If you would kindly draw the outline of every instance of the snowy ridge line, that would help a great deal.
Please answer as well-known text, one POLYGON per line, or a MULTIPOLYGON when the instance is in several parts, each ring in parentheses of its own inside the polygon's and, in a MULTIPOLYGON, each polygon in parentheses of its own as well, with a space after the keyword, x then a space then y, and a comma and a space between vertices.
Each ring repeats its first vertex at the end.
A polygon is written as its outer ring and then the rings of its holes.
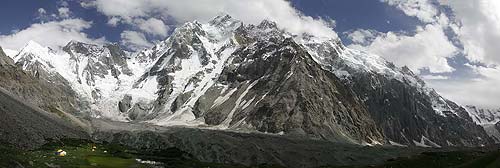
POLYGON ((418 76, 414 74, 406 67, 401 68, 397 67, 380 56, 345 47, 338 39, 328 39, 311 36, 298 36, 293 39, 303 46, 313 58, 318 63, 323 66, 324 69, 333 73, 338 77, 349 82, 352 75, 358 73, 373 73, 383 75, 388 78, 395 79, 401 82, 409 85, 415 88, 429 97, 436 113, 446 118, 445 111, 449 111, 456 115, 459 113, 449 105, 446 99, 441 96, 433 89, 427 86, 418 76))

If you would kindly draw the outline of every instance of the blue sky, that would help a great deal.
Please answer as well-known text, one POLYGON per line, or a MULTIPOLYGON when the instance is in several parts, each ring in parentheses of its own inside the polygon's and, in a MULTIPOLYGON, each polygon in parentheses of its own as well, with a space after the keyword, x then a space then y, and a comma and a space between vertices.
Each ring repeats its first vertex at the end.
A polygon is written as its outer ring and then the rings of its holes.
POLYGON ((430 85, 446 96, 463 104, 481 104, 487 106, 500 106, 496 102, 500 102, 500 91, 490 88, 500 84, 500 69, 496 67, 500 62, 498 54, 500 50, 495 44, 500 38, 500 34, 492 30, 500 30, 500 11, 500 3, 495 0, 458 0, 452 1, 440 0, 290 0, 290 4, 282 0, 252 0, 244 1, 224 0, 210 1, 188 0, 178 1, 172 0, 3 0, 0 12, 0 45, 4 48, 18 50, 31 39, 50 47, 57 47, 63 45, 72 39, 92 43, 103 43, 112 42, 121 44, 130 50, 140 50, 168 37, 168 33, 184 22, 194 20, 205 21, 220 13, 228 13, 248 23, 253 23, 265 18, 272 18, 285 28, 295 25, 291 31, 314 31, 329 35, 331 19, 335 22, 335 31, 349 47, 375 53, 400 66, 408 66, 423 77, 430 85), (476 88, 468 92, 460 91, 464 88, 476 88), (299 27, 292 23, 301 23, 299 27), (308 19, 309 15, 316 20, 308 19))
MULTIPOLYGON (((39 9, 44 9, 49 14, 57 14, 60 7, 63 6, 63 1, 54 0, 2 0, 2 7, 0 11, 0 20, 2 20, 2 24, 0 26, 0 34, 10 34, 14 31, 28 27, 34 23, 42 23, 57 19, 51 18, 41 18, 40 16, 39 9)), ((125 28, 121 26, 116 27, 112 27, 106 24, 108 20, 106 16, 100 13, 95 9, 86 9, 82 7, 78 1, 65 1, 73 16, 88 21, 92 21, 93 23, 92 27, 83 31, 92 37, 97 38, 105 36, 110 42, 118 42, 120 39, 120 34, 125 28)))
MULTIPOLYGON (((357 29, 372 29, 383 32, 394 31, 413 31, 415 26, 419 24, 418 19, 405 15, 402 11, 375 0, 371 1, 361 0, 319 0, 315 1, 297 0, 292 0, 292 5, 306 15, 316 17, 320 17, 332 19, 336 21, 336 25, 335 30, 344 38, 341 32, 346 32, 357 29)), ((18 30, 28 27, 34 23, 42 23, 57 19, 40 17, 39 9, 43 9, 49 14, 58 14, 58 10, 62 5, 63 1, 51 0, 4 0, 2 10, 0 10, 0 18, 3 22, 0 26, 0 34, 6 35, 18 30)), ((80 18, 87 21, 92 21, 94 25, 90 28, 83 31, 93 38, 105 37, 109 42, 120 42, 120 33, 128 28, 126 25, 113 26, 107 25, 108 17, 93 8, 86 9, 81 6, 79 1, 65 1, 71 10, 72 16, 80 18)), ((345 42, 349 42, 349 39, 344 39, 345 42)))
POLYGON ((365 0, 317 0, 313 1, 303 0, 292 0, 293 6, 305 14, 311 16, 329 18, 336 20, 336 31, 341 32, 346 32, 355 29, 372 29, 383 32, 394 31, 412 31, 419 21, 415 18, 406 16, 402 11, 388 5, 379 1, 373 0, 369 1, 365 0))

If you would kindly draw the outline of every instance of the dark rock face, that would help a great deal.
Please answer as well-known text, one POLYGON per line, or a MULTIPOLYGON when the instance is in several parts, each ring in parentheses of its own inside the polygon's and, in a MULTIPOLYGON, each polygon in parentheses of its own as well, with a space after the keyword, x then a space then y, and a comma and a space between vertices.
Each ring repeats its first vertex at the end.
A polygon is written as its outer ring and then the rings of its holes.
POLYGON ((197 105, 195 112, 198 117, 204 117, 206 123, 210 125, 220 125, 237 129, 251 128, 263 132, 292 134, 336 141, 361 143, 362 142, 375 143, 383 140, 383 138, 365 107, 349 88, 343 85, 335 75, 322 69, 302 48, 291 39, 278 38, 258 41, 233 53, 232 62, 228 62, 228 66, 223 71, 218 82, 228 87, 225 92, 221 92, 217 85, 209 90, 221 96, 230 94, 225 101, 218 100, 213 95, 207 94, 201 97, 197 105))
POLYGON ((499 132, 500 132, 500 122, 497 122, 494 126, 495 129, 499 132))
POLYGON ((83 139, 88 139, 88 135, 83 129, 72 124, 53 114, 44 111, 31 105, 26 104, 22 100, 15 98, 16 96, 9 93, 1 87, 0 90, 0 142, 5 142, 22 149, 32 149, 40 146, 47 142, 50 139, 72 138, 83 139))
POLYGON ((120 101, 118 105, 120 112, 126 112, 131 108, 131 104, 132 98, 131 96, 125 95, 123 99, 120 101))
POLYGON ((343 47, 342 42, 333 40, 320 43, 308 43, 304 44, 324 68, 334 73, 342 79, 343 83, 353 90, 367 108, 376 124, 380 128, 385 140, 407 145, 444 146, 479 146, 493 143, 484 130, 474 122, 465 109, 450 101, 445 99, 430 88, 426 87, 424 82, 406 67, 399 68, 384 60, 365 53, 354 53, 350 50, 343 47))
POLYGON ((432 98, 409 85, 396 80, 390 80, 379 75, 356 74, 353 80, 353 88, 358 95, 363 95, 365 99, 365 103, 379 127, 383 130, 384 135, 390 140, 402 144, 413 144, 413 141, 420 142, 425 137, 442 146, 477 146, 493 143, 487 135, 485 131, 479 126, 475 124, 465 110, 461 107, 452 102, 448 101, 448 104, 452 105, 458 113, 454 114, 450 111, 444 112, 445 116, 438 115, 433 108, 431 100, 432 98))

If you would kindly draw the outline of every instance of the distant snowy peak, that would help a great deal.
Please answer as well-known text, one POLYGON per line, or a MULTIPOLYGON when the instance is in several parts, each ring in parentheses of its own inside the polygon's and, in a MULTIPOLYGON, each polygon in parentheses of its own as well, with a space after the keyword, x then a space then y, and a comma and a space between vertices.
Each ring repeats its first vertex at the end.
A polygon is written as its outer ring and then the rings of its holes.
POLYGON ((87 66, 81 68, 91 71, 96 71, 91 74, 96 74, 101 76, 108 75, 106 71, 110 71, 115 78, 118 78, 119 74, 132 75, 132 73, 127 64, 126 60, 128 56, 126 54, 117 44, 109 44, 102 46, 91 44, 81 43, 83 42, 70 41, 63 49, 66 53, 70 54, 71 58, 70 59, 74 62, 76 66, 87 66), (86 63, 86 65, 82 65, 81 63, 86 63))
POLYGON ((50 49, 47 47, 45 47, 36 42, 32 40, 30 40, 20 51, 18 55, 27 54, 41 55, 42 56, 47 54, 51 49, 50 49))
POLYGON ((13 58, 20 52, 15 50, 9 49, 3 49, 4 53, 9 57, 13 59, 13 58))
POLYGON ((56 54, 53 50, 47 47, 44 47, 34 41, 29 41, 20 51, 13 59, 17 66, 20 66, 24 70, 28 72, 32 73, 33 76, 40 77, 41 74, 48 76, 52 72, 55 67, 53 61, 56 54))
POLYGON ((482 108, 475 106, 471 105, 467 105, 466 108, 475 122, 481 125, 494 124, 500 122, 500 108, 496 109, 482 108))

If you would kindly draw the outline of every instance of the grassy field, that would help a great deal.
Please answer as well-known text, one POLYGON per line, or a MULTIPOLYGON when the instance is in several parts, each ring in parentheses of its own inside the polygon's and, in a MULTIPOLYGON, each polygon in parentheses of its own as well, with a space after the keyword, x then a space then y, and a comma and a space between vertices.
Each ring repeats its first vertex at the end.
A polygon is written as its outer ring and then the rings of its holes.
POLYGON ((36 150, 30 151, 19 151, 7 146, 0 145, 0 167, 10 168, 19 165, 26 167, 38 167, 87 168, 140 168, 163 167, 173 167, 177 168, 188 167, 206 167, 239 168, 245 166, 235 165, 226 165, 210 163, 204 163, 191 158, 188 154, 174 148, 163 151, 159 151, 155 153, 149 153, 131 149, 119 145, 107 144, 98 144, 87 141, 79 140, 65 140, 61 142, 54 142, 47 144, 36 150), (54 154, 59 148, 67 152, 67 156, 61 157, 54 154), (96 147, 95 151, 92 151, 94 145, 96 147))
MULTIPOLYGON (((246 166, 236 165, 229 165, 201 162, 194 159, 188 154, 177 149, 173 148, 164 151, 148 152, 132 149, 123 146, 112 144, 97 144, 89 141, 81 140, 66 140, 49 143, 36 150, 30 151, 21 151, 5 145, 0 144, 0 168, 8 168, 15 167, 19 165, 23 167, 42 167, 57 168, 55 167, 70 168, 150 168, 154 167, 179 168, 243 168, 246 166), (59 148, 67 152, 67 156, 61 157, 54 154, 59 148), (95 151, 92 151, 94 145, 96 147, 95 151)), ((381 165, 363 166, 349 166, 341 168, 363 168, 367 167, 374 168, 443 168, 447 167, 454 168, 500 168, 500 151, 492 151, 486 152, 479 150, 467 150, 465 151, 431 152, 426 152, 410 157, 404 157, 392 159, 381 165)), ((278 166, 268 166, 262 165, 256 167, 271 168, 278 166)), ((325 166, 325 168, 339 168, 334 166, 325 166)))
POLYGON ((110 168, 129 167, 134 167, 138 168, 145 167, 151 167, 151 165, 143 164, 135 160, 136 156, 132 154, 134 152, 128 153, 127 149, 117 146, 113 146, 101 144, 95 144, 90 142, 77 140, 66 140, 63 142, 56 142, 45 145, 39 149, 32 151, 18 151, 11 148, 4 147, 8 151, 2 152, 1 158, 4 167, 11 165, 16 162, 24 166, 33 167, 73 167, 77 168, 98 167, 110 168), (67 152, 67 156, 61 157, 56 155, 55 153, 59 148, 67 152), (97 147, 95 151, 91 151, 94 145, 97 147))

